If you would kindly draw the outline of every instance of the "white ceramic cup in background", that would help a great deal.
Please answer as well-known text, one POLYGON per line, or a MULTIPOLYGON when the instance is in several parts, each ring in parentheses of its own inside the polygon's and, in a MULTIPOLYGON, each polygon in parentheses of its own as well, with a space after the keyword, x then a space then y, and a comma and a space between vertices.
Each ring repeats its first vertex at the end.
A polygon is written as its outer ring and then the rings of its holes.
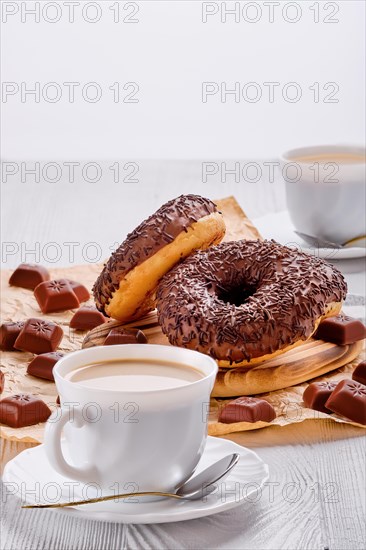
POLYGON ((359 161, 343 163, 339 156, 346 155, 365 157, 365 147, 348 145, 321 145, 294 149, 284 153, 280 159, 282 174, 286 183, 286 193, 288 210, 293 224, 298 231, 314 236, 342 244, 355 238, 363 236, 366 232, 365 221, 366 211, 365 178, 366 162, 359 161), (313 161, 301 160, 307 157, 322 159, 313 161), (334 158, 334 162, 325 161, 328 156, 334 158))
POLYGON ((217 364, 212 358, 194 351, 169 346, 133 344, 95 347, 71 353, 59 361, 53 371, 62 409, 55 411, 48 421, 45 434, 45 447, 49 461, 56 470, 66 477, 86 483, 96 483, 102 488, 123 490, 133 484, 134 491, 172 491, 192 474, 203 452, 207 436, 207 415, 210 396, 217 371, 217 364), (203 376, 197 380, 175 388, 140 391, 124 391, 122 387, 108 390, 87 387, 66 378, 72 371, 91 363, 115 360, 137 359, 177 363, 199 370, 203 376), (68 461, 64 457, 61 442, 62 429, 66 440, 68 461))

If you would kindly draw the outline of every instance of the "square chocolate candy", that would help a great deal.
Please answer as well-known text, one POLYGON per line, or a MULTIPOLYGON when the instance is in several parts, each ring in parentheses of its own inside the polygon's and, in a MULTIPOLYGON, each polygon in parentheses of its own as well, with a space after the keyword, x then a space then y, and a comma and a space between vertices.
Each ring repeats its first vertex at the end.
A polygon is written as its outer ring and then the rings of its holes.
POLYGON ((0 369, 0 395, 3 392, 5 383, 5 378, 4 374, 0 369))
POLYGON ((303 394, 303 400, 306 407, 315 410, 326 413, 331 413, 331 411, 325 407, 325 403, 335 388, 337 384, 336 382, 324 381, 320 382, 314 382, 310 384, 305 390, 303 394))
POLYGON ((40 284, 34 289, 34 295, 42 312, 47 313, 67 310, 70 309, 78 308, 80 304, 78 299, 67 279, 59 279, 57 280, 47 281, 40 284))
POLYGON ((115 328, 111 330, 104 341, 104 345, 134 344, 142 344, 147 343, 147 339, 145 335, 142 330, 130 328, 132 329, 121 328, 115 328))
POLYGON ((90 297, 90 294, 88 290, 85 286, 78 282, 73 280, 67 279, 66 279, 71 286, 78 299, 80 303, 88 301, 90 297))
POLYGON ((314 336, 315 338, 320 339, 340 345, 347 345, 366 338, 366 326, 360 321, 351 317, 343 315, 328 318, 321 322, 314 336))
POLYGON ((54 381, 53 368, 58 361, 65 355, 59 352, 50 352, 38 355, 30 362, 27 368, 27 373, 30 375, 47 380, 54 381))
POLYGON ((352 421, 361 424, 366 425, 366 386, 355 381, 346 379, 338 383, 338 384, 328 399, 325 405, 327 408, 336 413, 347 418, 352 421))
POLYGON ((276 418, 276 413, 272 405, 263 399, 251 397, 240 397, 232 401, 231 401, 220 411, 218 421, 224 423, 248 422, 253 423, 260 421, 266 422, 270 422, 276 418))
POLYGON ((10 285, 24 288, 34 290, 37 285, 41 283, 50 279, 50 275, 48 271, 45 267, 35 264, 29 264, 23 263, 18 266, 11 276, 9 280, 10 285))
POLYGON ((26 321, 14 344, 15 349, 31 352, 37 354, 45 353, 55 351, 62 340, 63 334, 62 328, 53 322, 35 318, 32 318, 26 321))
POLYGON ((40 422, 45 422, 51 414, 51 411, 47 405, 41 399, 29 394, 18 394, 5 398, 0 401, 0 422, 14 428, 18 428, 37 424, 40 422))
POLYGON ((1 325, 0 330, 0 349, 4 351, 15 351, 14 344, 20 332, 24 326, 24 322, 6 322, 1 325))
POLYGON ((81 306, 75 313, 72 318, 70 322, 70 327, 77 330, 90 330, 106 322, 106 319, 102 313, 98 311, 95 307, 91 306, 81 306))
POLYGON ((352 375, 352 379, 366 386, 366 361, 362 361, 364 362, 359 363, 354 370, 352 375))

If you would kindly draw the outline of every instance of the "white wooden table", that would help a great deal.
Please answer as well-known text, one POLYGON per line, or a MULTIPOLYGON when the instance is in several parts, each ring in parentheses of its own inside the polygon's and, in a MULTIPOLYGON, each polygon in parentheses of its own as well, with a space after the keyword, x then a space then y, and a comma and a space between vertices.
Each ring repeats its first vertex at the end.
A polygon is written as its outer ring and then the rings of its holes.
MULTIPOLYGON (((308 421, 281 428, 272 428, 233 435, 230 439, 255 450, 270 466, 270 479, 255 502, 248 502, 233 510, 214 516, 180 523, 153 525, 121 525, 80 520, 69 515, 59 516, 50 511, 19 510, 19 501, 3 492, 1 506, 0 550, 35 549, 165 549, 227 548, 276 550, 281 549, 352 550, 363 549, 366 545, 365 516, 365 469, 366 441, 363 429, 327 422, 308 421)), ((62 265, 91 261, 93 252, 90 243, 97 243, 93 251, 99 250, 103 259, 117 243, 138 222, 169 198, 187 192, 200 193, 214 198, 234 194, 250 218, 286 208, 282 182, 222 183, 218 179, 205 183, 201 181, 201 163, 197 161, 177 162, 139 161, 139 182, 133 184, 109 182, 105 177, 97 185, 80 181, 36 184, 16 182, 3 186, 3 238, 7 258, 3 255, 4 267, 16 266, 21 260, 32 261, 34 256, 24 256, 27 248, 40 249, 40 261, 46 264, 53 250, 62 254, 48 265, 62 265), (73 242, 74 258, 69 257, 70 245, 62 244, 73 242)), ((365 269, 363 260, 350 260, 339 264, 347 279, 351 294, 365 294, 365 269)), ((7 457, 20 451, 24 446, 12 444, 7 457)))

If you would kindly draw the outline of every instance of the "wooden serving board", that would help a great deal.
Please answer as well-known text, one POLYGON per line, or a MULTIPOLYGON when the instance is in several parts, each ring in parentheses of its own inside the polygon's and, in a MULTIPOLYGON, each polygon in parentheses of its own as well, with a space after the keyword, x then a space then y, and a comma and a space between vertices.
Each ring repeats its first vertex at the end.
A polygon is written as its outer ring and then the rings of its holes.
POLYGON ((292 351, 285 353, 273 361, 265 361, 260 368, 249 369, 240 367, 236 369, 220 369, 218 374, 213 392, 213 397, 225 397, 251 395, 274 391, 303 383, 339 368, 351 362, 359 355, 363 348, 363 342, 358 342, 345 346, 339 346, 318 340, 311 340, 292 351))
MULTIPOLYGON (((227 368, 220 368, 212 394, 213 397, 229 397, 260 394, 285 388, 299 384, 339 368, 354 360, 363 349, 363 341, 349 345, 341 346, 320 340, 310 339, 295 348, 280 355, 273 359, 264 361, 254 368, 243 367, 227 368)), ((125 324, 118 321, 111 321, 94 329, 88 333, 83 342, 82 347, 87 348, 103 344, 107 335, 112 328, 120 327, 139 328, 143 330, 148 339, 149 343, 165 345, 170 345, 168 339, 162 332, 158 324, 156 312, 151 312, 148 316, 136 322, 125 324)))

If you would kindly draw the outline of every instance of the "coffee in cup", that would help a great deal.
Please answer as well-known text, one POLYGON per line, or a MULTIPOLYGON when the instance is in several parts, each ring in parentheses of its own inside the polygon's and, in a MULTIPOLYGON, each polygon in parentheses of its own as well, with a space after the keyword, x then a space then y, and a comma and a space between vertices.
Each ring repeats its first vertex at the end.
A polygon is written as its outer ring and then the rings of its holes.
POLYGON ((92 363, 81 367, 69 373, 65 378, 72 382, 88 388, 97 388, 112 392, 117 386, 125 391, 144 391, 172 389, 178 387, 197 381, 204 377, 203 373, 197 369, 183 364, 145 359, 129 359, 127 360, 111 360, 98 363, 92 363))
POLYGON ((284 153, 281 159, 281 168, 286 186, 287 205, 291 219, 296 229, 301 232, 312 236, 342 244, 353 239, 364 236, 366 232, 366 215, 365 211, 366 195, 365 191, 366 153, 364 147, 335 145, 298 148, 284 153))
POLYGON ((53 371, 57 388, 61 399, 61 409, 51 416, 46 426, 45 439, 46 453, 53 467, 64 476, 85 483, 97 483, 101 488, 123 492, 134 486, 134 491, 173 491, 192 474, 203 452, 207 436, 207 418, 210 396, 217 370, 217 364, 212 358, 191 350, 167 346, 130 344, 123 345, 94 347, 69 354, 59 361, 53 371), (61 434, 64 430, 65 441, 61 446, 61 434))

